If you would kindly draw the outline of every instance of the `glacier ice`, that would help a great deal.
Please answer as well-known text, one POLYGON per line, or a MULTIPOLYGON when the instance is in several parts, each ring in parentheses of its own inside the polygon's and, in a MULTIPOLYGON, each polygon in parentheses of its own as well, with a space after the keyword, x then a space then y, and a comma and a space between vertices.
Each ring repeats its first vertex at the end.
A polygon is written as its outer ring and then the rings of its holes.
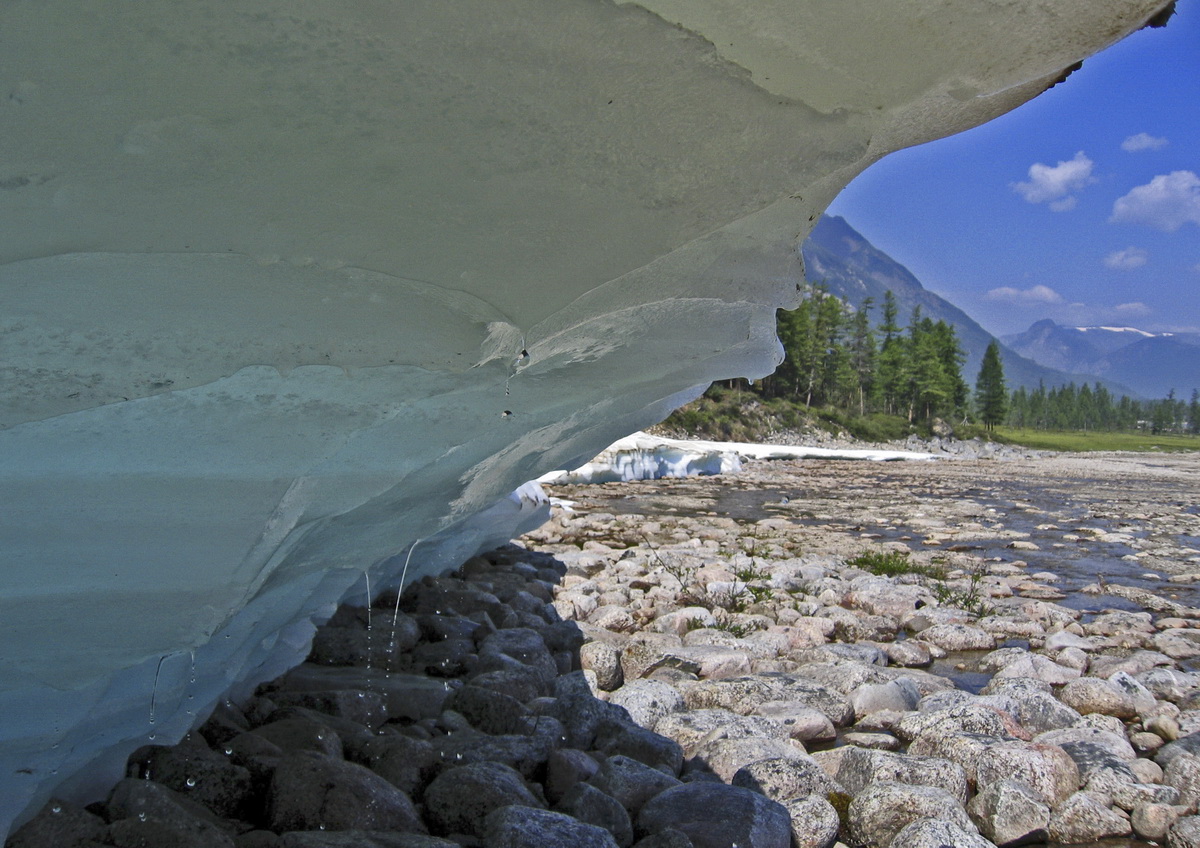
POLYGON ((243 692, 303 657, 314 624, 344 596, 394 582, 409 552, 414 575, 442 569, 544 514, 536 491, 507 494, 547 470, 578 465, 617 438, 654 422, 717 378, 765 375, 778 360, 773 311, 794 303, 802 271, 796 245, 843 184, 886 152, 979 124, 1038 94, 1074 63, 1142 25, 1166 0, 846 0, 837 4, 779 0, 392 0, 146 1, 97 5, 68 0, 0 4, 5 56, 0 71, 0 570, 0 830, 54 792, 82 801, 98 796, 136 745, 177 736, 227 694, 243 692))

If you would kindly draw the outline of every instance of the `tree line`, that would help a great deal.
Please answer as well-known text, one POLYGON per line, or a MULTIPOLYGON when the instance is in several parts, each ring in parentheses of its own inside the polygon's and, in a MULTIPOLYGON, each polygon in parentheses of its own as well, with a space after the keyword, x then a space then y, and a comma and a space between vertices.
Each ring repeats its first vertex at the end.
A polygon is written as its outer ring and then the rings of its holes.
POLYGON ((1173 390, 1165 400, 1145 401, 1113 396, 1102 384, 1007 390, 998 342, 993 340, 986 350, 972 391, 961 374, 965 358, 952 324, 924 316, 918 305, 905 327, 899 326, 897 299, 886 291, 878 324, 872 322, 873 299, 867 298, 857 310, 830 293, 824 285, 807 283, 798 309, 777 313, 777 330, 785 355, 776 371, 753 387, 766 398, 784 398, 811 408, 830 408, 861 416, 879 413, 903 417, 910 423, 927 423, 936 418, 960 421, 975 419, 990 429, 999 424, 1026 429, 1065 430, 1125 430, 1148 429, 1158 432, 1200 432, 1200 392, 1193 390, 1189 403, 1176 398, 1173 390))
POLYGON ((796 310, 778 312, 778 334, 786 355, 774 374, 764 379, 757 389, 765 396, 789 398, 811 407, 831 407, 864 415, 877 412, 903 416, 911 422, 966 414, 970 391, 960 372, 965 359, 952 325, 923 316, 918 306, 905 328, 898 323, 898 308, 892 292, 886 292, 879 326, 871 324, 872 298, 868 298, 855 310, 817 284, 807 284, 803 301, 796 310))

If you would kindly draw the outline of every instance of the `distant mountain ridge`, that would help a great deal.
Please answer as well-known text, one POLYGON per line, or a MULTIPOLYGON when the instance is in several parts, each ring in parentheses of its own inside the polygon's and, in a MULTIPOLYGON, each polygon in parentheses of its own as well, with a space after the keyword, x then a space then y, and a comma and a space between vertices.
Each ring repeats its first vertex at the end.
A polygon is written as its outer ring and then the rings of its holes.
POLYGON ((1034 323, 1027 331, 1002 337, 1001 341, 1022 355, 1051 367, 1092 375, 1137 387, 1142 395, 1157 398, 1165 397, 1172 388, 1180 398, 1189 397, 1192 390, 1200 387, 1200 334, 1153 333, 1130 327, 1066 327, 1047 319, 1034 323))
MULTIPOLYGON (((824 284, 832 294, 859 309, 866 298, 873 298, 872 322, 878 323, 885 292, 891 289, 899 307, 898 322, 905 324, 915 307, 920 306, 923 315, 952 324, 967 357, 962 376, 973 387, 986 347, 994 337, 968 315, 948 301, 925 288, 909 270, 873 245, 839 216, 822 216, 803 245, 802 252, 809 281, 824 284)), ((1139 395, 1135 391, 1111 378, 1049 366, 1026 357, 1000 340, 1002 361, 1007 385, 1011 390, 1020 386, 1032 388, 1043 382, 1049 387, 1068 384, 1100 381, 1116 394, 1139 395)))

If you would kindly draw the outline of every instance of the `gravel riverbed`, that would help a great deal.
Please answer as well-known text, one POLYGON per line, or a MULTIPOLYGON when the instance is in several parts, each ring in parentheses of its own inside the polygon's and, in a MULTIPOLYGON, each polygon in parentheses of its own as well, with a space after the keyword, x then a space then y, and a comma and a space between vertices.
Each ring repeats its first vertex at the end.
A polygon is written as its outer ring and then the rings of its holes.
POLYGON ((909 848, 1035 844, 1200 846, 1200 597, 1200 455, 1109 455, 882 463, 812 461, 752 463, 738 475, 553 489, 573 506, 519 542, 465 563, 457 573, 379 595, 371 607, 344 606, 317 634, 310 659, 242 704, 224 704, 179 746, 142 748, 106 801, 81 808, 56 799, 8 840, 10 848, 113 845, 165 848, 452 848, 591 848, 828 848, 835 845, 909 848), (907 563, 900 574, 878 575, 858 566, 873 562, 907 563))

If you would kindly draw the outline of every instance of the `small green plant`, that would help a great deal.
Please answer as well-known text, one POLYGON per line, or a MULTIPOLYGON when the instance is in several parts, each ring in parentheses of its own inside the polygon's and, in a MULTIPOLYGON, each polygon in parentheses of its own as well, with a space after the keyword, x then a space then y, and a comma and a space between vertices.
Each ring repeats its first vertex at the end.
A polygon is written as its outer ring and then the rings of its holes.
POLYGON ((981 618, 991 614, 995 611, 993 605, 989 603, 982 582, 984 575, 982 569, 975 568, 969 571, 967 588, 954 588, 944 582, 936 582, 932 587, 933 594, 940 603, 956 607, 981 618))
POLYGON ((736 569, 734 573, 736 578, 741 581, 748 583, 755 580, 765 580, 770 578, 770 573, 764 570, 760 570, 752 561, 749 565, 736 569))
POLYGON ((895 576, 914 574, 937 579, 944 576, 943 570, 933 565, 926 565, 912 561, 908 552, 898 551, 864 551, 863 553, 847 561, 848 565, 882 576, 895 576))
POLYGON ((718 622, 715 629, 721 630, 729 633, 739 639, 745 637, 755 629, 747 624, 736 622, 727 621, 723 622, 718 622))

